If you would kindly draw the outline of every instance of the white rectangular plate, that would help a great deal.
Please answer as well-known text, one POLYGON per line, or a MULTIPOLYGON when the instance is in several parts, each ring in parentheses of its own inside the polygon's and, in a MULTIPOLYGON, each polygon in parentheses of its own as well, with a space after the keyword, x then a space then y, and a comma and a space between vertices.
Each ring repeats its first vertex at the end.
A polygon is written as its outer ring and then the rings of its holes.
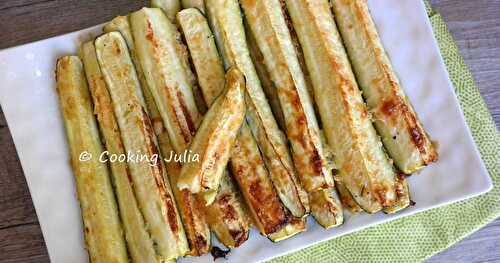
MULTIPOLYGON (((377 224, 482 194, 491 189, 492 184, 467 127, 441 57, 422 1, 410 0, 369 1, 371 11, 387 51, 409 97, 429 134, 439 145, 439 161, 431 165, 418 175, 410 177, 409 181, 412 198, 417 204, 393 216, 380 213, 373 215, 364 214, 347 219, 343 226, 326 231, 310 219, 307 232, 275 244, 253 231, 248 241, 229 255, 228 259, 232 262, 262 261, 377 224)), ((100 26, 5 50, 0 51, 0 102, 12 134, 36 210, 50 257, 53 262, 87 262, 81 227, 82 223, 72 174, 62 118, 55 89, 54 69, 57 58, 64 55, 75 54, 82 40, 88 39, 90 34, 97 35, 100 31, 100 26)), ((200 258, 191 258, 180 260, 196 262, 211 261, 208 255, 200 258)))

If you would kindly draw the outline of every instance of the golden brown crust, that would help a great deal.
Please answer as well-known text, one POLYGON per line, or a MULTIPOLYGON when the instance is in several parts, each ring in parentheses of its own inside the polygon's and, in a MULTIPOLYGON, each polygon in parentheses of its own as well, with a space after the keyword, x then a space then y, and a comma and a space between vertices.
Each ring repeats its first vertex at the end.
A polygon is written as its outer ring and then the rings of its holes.
MULTIPOLYGON (((114 110, 120 129, 125 149, 130 152, 139 153, 152 158, 158 154, 154 132, 149 117, 146 113, 139 82, 124 39, 118 32, 113 32, 102 35, 96 41, 97 56, 110 94, 112 98, 114 110)), ((150 233, 157 246, 157 250, 163 259, 171 259, 184 254, 187 250, 187 244, 184 230, 180 223, 180 218, 168 182, 164 180, 165 170, 160 161, 154 163, 142 161, 128 162, 140 206, 147 223, 150 227, 150 233)))
POLYGON ((94 156, 99 156, 103 151, 96 122, 92 110, 91 102, 82 64, 79 58, 75 56, 67 56, 58 59, 56 73, 57 91, 63 114, 68 141, 70 148, 71 165, 74 173, 76 186, 83 220, 84 237, 90 260, 94 262, 128 262, 128 258, 125 241, 122 233, 122 229, 110 179, 106 165, 93 158, 86 162, 80 162, 79 157, 82 152, 86 151, 94 156))
POLYGON ((264 235, 272 233, 278 230, 288 222, 288 218, 285 212, 285 210, 277 196, 272 183, 264 166, 264 162, 253 139, 248 125, 244 123, 232 152, 231 167, 234 176, 240 186, 240 189, 254 217, 256 225, 260 232, 264 235))
POLYGON ((394 181, 395 175, 389 162, 380 144, 379 139, 373 127, 365 104, 362 98, 341 41, 335 26, 328 2, 324 0, 286 0, 287 7, 294 24, 306 58, 306 62, 312 77, 316 102, 320 111, 327 139, 334 153, 336 163, 347 187, 357 202, 367 211, 372 213, 378 211, 384 206, 391 206, 395 202, 394 181))
POLYGON ((370 15, 366 1, 362 0, 345 1, 341 0, 331 0, 334 13, 348 52, 351 57, 353 67, 370 109, 374 114, 376 128, 381 135, 385 146, 389 154, 394 160, 397 167, 405 173, 411 173, 436 160, 438 156, 436 151, 413 110, 400 84, 382 45, 373 21, 370 15))

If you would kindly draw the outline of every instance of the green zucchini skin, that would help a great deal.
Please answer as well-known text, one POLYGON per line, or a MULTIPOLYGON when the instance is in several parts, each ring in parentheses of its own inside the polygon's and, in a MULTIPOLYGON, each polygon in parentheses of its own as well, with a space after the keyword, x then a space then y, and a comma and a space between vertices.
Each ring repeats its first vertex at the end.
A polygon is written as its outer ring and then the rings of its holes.
POLYGON ((369 111, 373 113, 375 126, 389 155, 398 169, 406 174, 414 173, 437 159, 438 155, 432 143, 412 107, 397 77, 387 56, 368 8, 366 1, 362 0, 347 1, 343 0, 331 0, 332 10, 360 87, 363 91, 363 95, 366 100, 369 111))
POLYGON ((93 113, 92 104, 82 62, 77 56, 66 56, 58 59, 56 73, 57 90, 62 111, 70 150, 71 165, 74 173, 76 185, 83 221, 84 235, 90 261, 95 262, 128 262, 127 250, 111 181, 107 165, 99 161, 99 157, 104 150, 101 141, 97 124, 93 113), (79 158, 85 152, 89 153, 90 159, 85 161, 79 158))

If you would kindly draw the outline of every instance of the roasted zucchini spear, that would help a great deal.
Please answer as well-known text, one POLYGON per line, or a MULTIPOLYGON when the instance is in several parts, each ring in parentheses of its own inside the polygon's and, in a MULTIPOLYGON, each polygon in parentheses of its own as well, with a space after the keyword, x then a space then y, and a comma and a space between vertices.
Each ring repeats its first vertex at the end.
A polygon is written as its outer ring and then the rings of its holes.
POLYGON ((191 8, 195 8, 199 10, 201 13, 205 13, 205 5, 204 0, 182 0, 182 7, 185 9, 191 8))
POLYGON ((129 55, 127 45, 121 34, 117 32, 111 32, 98 37, 95 42, 97 56, 107 87, 112 99, 114 112, 120 129, 125 151, 148 157, 148 161, 129 162, 128 164, 136 195, 142 212, 158 253, 164 261, 185 255, 189 248, 177 209, 167 180, 163 180, 166 176, 164 167, 159 156, 152 125, 140 96, 142 96, 138 79, 134 66, 129 55))
POLYGON ((177 13, 181 10, 181 0, 151 0, 151 7, 156 8, 160 8, 165 14, 170 21, 174 21, 177 13))
MULTIPOLYGON (((175 187, 173 187, 173 192, 177 203, 186 234, 190 247, 189 255, 201 255, 209 252, 210 248, 210 234, 208 226, 205 220, 204 212, 200 203, 189 191, 182 191, 175 187)), ((166 129, 164 128, 162 119, 151 93, 139 62, 128 21, 126 17, 117 17, 104 27, 104 31, 119 31, 124 37, 130 50, 131 56, 136 68, 143 91, 146 106, 153 124, 154 131, 157 137, 160 150, 162 154, 165 158, 169 158, 173 154, 171 144, 166 129)), ((172 161, 166 163, 168 179, 173 186, 177 183, 177 179, 180 174, 181 167, 179 163, 172 161)))
POLYGON ((362 211, 362 209, 359 205, 354 199, 351 194, 342 181, 342 178, 336 176, 335 181, 335 186, 339 196, 342 206, 352 213, 358 213, 362 211))
POLYGON ((285 136, 278 127, 264 93, 249 54, 239 6, 237 0, 207 0, 206 6, 209 19, 218 47, 222 54, 226 68, 232 65, 236 67, 244 74, 246 81, 247 122, 257 142, 269 169, 271 178, 282 202, 292 215, 298 217, 306 216, 309 210, 307 195, 298 181, 293 163, 289 153, 285 136))
POLYGON ((89 256, 92 262, 128 262, 128 257, 117 207, 108 171, 107 165, 98 160, 103 151, 97 125, 94 116, 90 97, 81 60, 75 56, 66 56, 58 59, 56 74, 57 88, 65 125, 70 151, 71 164, 73 169, 83 220, 84 235, 89 256), (81 154, 87 152, 91 158, 87 161, 80 161, 81 154))
MULTIPOLYGON (((202 94, 195 76, 192 71, 192 67, 188 52, 179 33, 177 31, 175 36, 176 40, 176 50, 177 55, 181 60, 181 65, 184 69, 184 73, 186 76, 190 84, 196 105, 201 113, 205 113, 207 110, 207 106, 204 101, 202 94)), ((168 0, 169 1, 162 0, 157 1, 158 2, 162 2, 162 5, 156 4, 152 4, 152 8, 160 8, 165 14, 170 21, 175 24, 176 22, 176 15, 180 10, 179 6, 181 1, 177 0, 176 1, 168 0)), ((189 1, 184 1, 183 5, 195 4, 200 4, 198 0, 187 0, 189 1)), ((185 6, 182 8, 186 8, 185 6)))
POLYGON ((238 247, 248 239, 249 235, 249 216, 246 211, 240 194, 230 174, 226 171, 221 181, 218 193, 213 203, 205 208, 206 217, 211 229, 216 235, 219 241, 227 247, 232 248, 238 247))
POLYGON ((206 203, 210 204, 214 201, 219 185, 221 179, 230 156, 231 149, 234 145, 237 134, 244 120, 245 112, 244 92, 245 86, 245 80, 243 74, 237 69, 231 68, 226 75, 226 89, 211 106, 196 134, 189 148, 190 152, 200 154, 200 162, 191 162, 187 163, 183 166, 180 178, 177 185, 181 189, 188 189, 193 193, 197 193, 203 191, 203 195, 206 203))
POLYGON ((233 174, 240 187, 239 187, 253 217, 254 223, 261 234, 276 242, 301 232, 305 230, 305 224, 291 224, 287 225, 292 217, 289 216, 286 209, 280 201, 269 175, 256 143, 247 124, 244 123, 235 146, 233 149, 230 163, 233 174), (280 231, 285 227, 289 228, 285 231, 280 231))
MULTIPOLYGON (((217 223, 211 223, 211 225, 221 242, 228 246, 237 246, 244 242, 248 237, 248 224, 245 219, 246 216, 242 208, 238 199, 232 199, 232 197, 236 197, 238 194, 230 195, 222 195, 222 193, 233 190, 230 188, 226 188, 227 184, 222 184, 220 191, 217 195, 214 203, 205 209, 209 209, 219 215, 224 215, 219 218, 212 218, 213 220, 217 220, 217 223), (233 234, 229 237, 222 233, 227 232, 233 234)), ((177 139, 170 137, 170 141, 175 152, 180 153, 187 149, 188 144, 184 137, 177 137, 180 139, 177 139), (173 142, 174 139, 178 141, 173 142)), ((191 118, 184 118, 184 120, 190 120, 195 123, 199 123, 199 114, 195 108, 183 108, 185 109, 178 114, 185 114, 188 116, 194 116, 191 118)), ((193 130, 190 130, 189 136, 187 141, 191 141, 192 135, 196 131, 194 126, 179 122, 171 127, 176 130, 174 132, 180 133, 181 127, 189 126, 193 130)), ((173 74, 179 74, 175 71, 158 71, 161 75, 166 74, 168 78, 173 74)), ((190 98, 190 91, 187 86, 183 89, 190 98)), ((158 104, 158 110, 165 109, 165 104, 158 104)), ((169 121, 162 117, 168 114, 162 114, 160 119, 165 123, 169 121)), ((149 41, 145 39, 140 39, 136 36, 136 42, 149 41)), ((146 56, 145 62, 150 61, 146 56)))
MULTIPOLYGON (((286 224, 286 215, 282 212, 286 210, 280 202, 271 181, 258 148, 254 147, 256 143, 247 125, 243 124, 241 133, 248 135, 238 138, 239 150, 244 147, 245 151, 238 151, 231 156, 232 170, 254 219, 255 223, 262 234, 275 242, 305 230, 305 225, 300 220, 291 224, 286 224), (258 201, 261 196, 269 196, 268 205, 258 201), (258 216, 269 208, 270 213, 266 218, 258 216), (271 233, 269 229, 277 229, 281 225, 285 225, 279 230, 271 233), (245 161, 249 159, 250 165, 245 161)), ((224 71, 223 64, 217 52, 216 46, 207 22, 200 12, 193 9, 188 9, 178 13, 178 22, 190 51, 204 97, 208 105, 211 105, 222 92, 224 83, 224 71), (200 81, 209 76, 208 81, 200 81)), ((225 231, 217 236, 228 236, 225 231)), ((208 208, 209 214, 218 214, 208 208)), ((228 232, 233 236, 240 232, 228 232)), ((210 224, 217 223, 209 219, 210 224)), ((217 204, 217 200, 211 205, 217 204)))
POLYGON ((303 186, 309 192, 310 204, 313 216, 325 227, 334 227, 342 222, 342 211, 339 200, 334 200, 337 196, 333 187, 333 178, 325 156, 324 148, 314 110, 293 44, 279 0, 258 1, 246 0, 240 0, 241 4, 245 13, 245 17, 250 29, 247 35, 252 35, 264 59, 264 63, 274 84, 284 118, 288 139, 291 144, 293 160, 303 186))
POLYGON ((145 74, 148 86, 153 96, 171 140, 173 148, 177 150, 184 151, 189 145, 199 123, 201 119, 201 115, 198 110, 195 102, 188 76, 185 69, 182 64, 183 59, 177 51, 178 45, 176 37, 177 33, 176 27, 171 23, 159 9, 149 8, 144 8, 135 12, 130 15, 130 22, 136 50, 142 68, 145 74))
POLYGON ((385 52, 374 23, 369 12, 366 0, 353 0, 349 1, 337 0, 330 0, 333 12, 360 87, 363 91, 363 95, 366 100, 369 111, 373 113, 376 128, 388 153, 399 170, 407 174, 411 174, 437 159, 437 153, 430 139, 424 130, 404 92, 385 52))
MULTIPOLYGON (((129 179, 131 175, 126 163, 122 162, 110 162, 110 169, 114 185, 115 192, 123 226, 125 236, 131 257, 134 262, 153 262, 157 260, 157 256, 154 248, 154 244, 149 234, 133 190, 133 184, 129 179)), ((125 153, 118 125, 114 115, 112 102, 99 66, 93 41, 82 44, 80 53, 84 66, 89 88, 94 104, 94 111, 96 115, 105 144, 109 156, 115 156, 124 155, 125 153)))
POLYGON ((213 102, 223 91, 225 80, 225 72, 213 38, 213 35, 209 27, 206 19, 200 11, 194 8, 181 10, 177 15, 177 23, 187 45, 202 94, 206 104, 210 106, 213 102))
POLYGON ((396 198, 395 187, 396 175, 391 164, 384 151, 381 143, 372 123, 353 74, 339 35, 327 0, 286 0, 286 5, 296 30, 300 42, 305 55, 306 63, 312 78, 315 100, 318 106, 327 140, 334 154, 334 158, 342 179, 356 201, 366 212, 373 213, 395 204, 396 198))
POLYGON ((284 116, 278 96, 277 89, 271 79, 271 77, 267 69, 264 61, 264 57, 262 53, 259 49, 257 45, 255 37, 251 34, 248 24, 249 23, 245 23, 245 31, 250 33, 247 33, 247 43, 249 50, 250 55, 254 65, 262 87, 269 102, 273 113, 279 126, 281 130, 286 131, 286 126, 284 116))

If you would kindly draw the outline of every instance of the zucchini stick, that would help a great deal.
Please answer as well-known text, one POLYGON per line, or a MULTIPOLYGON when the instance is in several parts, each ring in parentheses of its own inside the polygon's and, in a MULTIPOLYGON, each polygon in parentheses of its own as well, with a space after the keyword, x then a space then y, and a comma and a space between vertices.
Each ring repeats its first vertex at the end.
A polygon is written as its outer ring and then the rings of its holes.
POLYGON ((406 179, 406 174, 400 173, 398 173, 396 177, 395 187, 396 195, 396 201, 394 205, 389 207, 385 207, 383 211, 388 214, 395 213, 406 208, 410 205, 411 202, 409 188, 408 183, 406 179))
POLYGON ((231 176, 227 170, 226 170, 220 184, 219 190, 214 202, 210 205, 205 207, 205 211, 208 222, 212 230, 216 235, 219 241, 223 243, 226 247, 233 248, 238 247, 248 239, 249 235, 249 219, 239 192, 235 185, 231 176))
POLYGON ((137 198, 143 215, 150 230, 150 234, 162 259, 167 260, 182 256, 188 251, 188 244, 168 181, 164 180, 166 173, 161 161, 158 161, 159 155, 151 122, 146 112, 144 104, 139 97, 140 91, 140 84, 130 57, 126 43, 120 33, 112 32, 103 35, 96 39, 95 43, 98 59, 107 87, 112 99, 115 115, 120 129, 123 142, 126 151, 147 157, 128 163, 137 198))
MULTIPOLYGON (((246 122, 244 123, 232 152, 231 163, 230 163, 233 174, 239 185, 244 198, 254 219, 254 223, 261 234, 270 238, 272 234, 279 231, 288 224, 290 218, 287 214, 287 212, 276 193, 265 166, 257 145, 246 122)), ((303 231, 306 227, 303 227, 291 232, 290 236, 303 231)), ((284 238, 274 239, 278 241, 284 238)))
POLYGON ((56 74, 57 87, 69 145, 71 163, 74 174, 83 220, 84 235, 89 256, 92 262, 128 262, 127 252, 117 207, 106 164, 99 161, 99 157, 103 151, 98 129, 94 116, 90 97, 85 77, 82 63, 77 56, 66 56, 58 59, 56 74), (80 156, 86 152, 91 158, 87 161, 80 161, 80 156))
POLYGON ((291 144, 293 160, 303 186, 309 194, 312 213, 320 224, 327 228, 339 225, 342 220, 342 212, 339 200, 334 200, 337 195, 333 187, 333 178, 327 162, 321 137, 313 106, 307 90, 306 83, 290 36, 279 0, 258 1, 242 0, 241 4, 245 13, 245 17, 250 29, 247 34, 255 38, 257 45, 263 56, 265 65, 268 70, 273 81, 285 121, 287 137, 291 144))
MULTIPOLYGON (((134 262, 152 262, 157 260, 157 256, 154 248, 154 244, 148 233, 146 225, 133 191, 133 184, 129 179, 131 175, 126 163, 122 162, 109 162, 115 191, 125 235, 131 257, 134 262)), ((99 66, 93 41, 82 44, 80 52, 80 56, 83 62, 91 95, 94 103, 94 109, 106 147, 109 156, 115 156, 124 155, 125 153, 118 125, 114 115, 112 102, 99 66)))
MULTIPOLYGON (((219 224, 217 229, 223 229, 226 227, 228 232, 231 231, 234 235, 235 240, 220 240, 229 246, 232 244, 240 244, 248 238, 248 225, 244 220, 245 216, 244 212, 241 208, 241 206, 235 206, 240 200, 227 200, 233 195, 227 195, 225 199, 228 202, 220 202, 221 195, 219 193, 216 197, 216 201, 209 207, 220 210, 218 214, 225 215, 221 218, 217 218, 219 224), (240 225, 240 228, 235 228, 240 225), (226 214, 230 212, 232 214, 226 214), (238 233, 244 233, 242 234, 236 234, 238 233)), ((170 137, 170 141, 175 152, 179 154, 185 150, 188 145, 184 139, 184 137, 180 137, 176 142, 174 137, 170 137)), ((199 114, 197 114, 196 109, 190 110, 191 108, 187 109, 180 114, 187 114, 187 116, 194 116, 191 120, 195 123, 199 123, 199 114)), ((172 127, 177 133, 182 128, 183 123, 179 123, 172 127)), ((189 135, 188 141, 190 141, 192 134, 196 131, 194 126, 189 125, 192 129, 189 135)), ((158 109, 166 109, 165 104, 159 103, 155 101, 158 105, 158 109)), ((164 71, 160 74, 178 74, 178 72, 172 71, 164 71)), ((161 118, 164 124, 168 123, 168 119, 165 119, 166 114, 162 114, 161 118)), ((185 93, 189 93, 190 89, 185 89, 185 93)), ((140 39, 136 39, 137 43, 141 41, 140 39)), ((189 118, 184 118, 185 120, 189 120, 189 118)), ((227 185, 223 184, 224 188, 227 185)), ((205 210, 210 208, 205 207, 205 210)))
MULTIPOLYGON (((199 204, 198 200, 188 191, 179 190, 177 187, 173 187, 174 196, 177 203, 183 224, 190 247, 189 255, 201 255, 209 252, 210 248, 210 233, 204 216, 203 209, 199 208, 204 206, 199 204)), ((131 56, 137 70, 149 115, 153 125, 154 131, 158 139, 160 151, 165 158, 171 156, 172 152, 172 148, 168 134, 163 125, 163 121, 150 91, 147 87, 147 83, 138 59, 127 17, 122 16, 114 19, 104 27, 104 31, 119 31, 124 37, 130 50, 131 56)), ((175 186, 177 183, 177 179, 180 174, 181 167, 179 163, 171 161, 166 163, 167 175, 170 184, 175 186)))
POLYGON ((331 172, 328 168, 313 107, 308 93, 303 75, 288 31, 279 0, 258 1, 242 0, 241 4, 245 13, 245 17, 251 31, 247 33, 254 37, 259 49, 262 53, 266 67, 274 84, 285 120, 287 136, 291 144, 293 159, 301 181, 306 191, 312 191, 333 186, 333 178, 331 172))
POLYGON ((386 155, 370 119, 368 111, 365 105, 353 74, 339 35, 327 0, 285 0, 287 7, 305 55, 306 63, 312 78, 315 100, 318 106, 327 140, 334 154, 334 158, 343 181, 356 201, 366 212, 373 213, 392 205, 396 202, 395 183, 396 175, 391 164, 386 155))
MULTIPOLYGON (((271 181, 261 155, 254 138, 245 122, 239 132, 246 135, 238 138, 236 149, 244 149, 244 151, 234 150, 231 159, 231 169, 239 185, 255 223, 260 232, 272 240, 278 241, 294 235, 305 230, 305 221, 294 219, 288 220, 283 211, 287 210, 280 201, 271 181), (262 197, 268 197, 265 202, 260 202, 262 197), (267 211, 271 212, 265 216, 260 216, 267 211), (249 160, 250 166, 246 161, 249 160)), ((202 74, 213 77, 205 84, 199 83, 207 103, 211 105, 223 90, 224 79, 222 62, 217 52, 212 34, 205 19, 197 10, 189 9, 179 12, 178 17, 178 22, 188 45, 199 80, 203 80, 202 74)), ((233 230, 232 235, 239 233, 233 230)), ((216 214, 214 211, 208 214, 216 214)), ((221 240, 221 234, 217 235, 221 240)))
MULTIPOLYGON (((233 161, 232 169, 254 218, 256 224, 263 235, 271 234, 264 230, 264 225, 268 225, 268 229, 278 226, 283 223, 281 211, 284 209, 279 201, 276 197, 276 194, 268 175, 258 148, 246 147, 247 151, 247 155, 235 155, 231 157, 233 161), (271 196, 271 204, 267 207, 278 207, 275 210, 271 209, 271 213, 275 214, 274 218, 264 218, 262 219, 257 216, 258 211, 266 211, 266 207, 259 202, 251 202, 257 198, 257 192, 251 192, 248 188, 252 185, 266 196, 271 196), (246 163, 245 159, 261 161, 253 163, 253 168, 256 173, 252 173, 246 163)), ((224 69, 223 64, 217 50, 212 33, 205 18, 199 11, 192 9, 187 9, 180 12, 177 17, 179 25, 181 29, 191 54, 203 94, 207 104, 211 105, 222 92, 224 88, 224 69)), ((251 145, 257 145, 246 124, 241 128, 246 130, 246 134, 251 134, 245 138, 248 142, 244 141, 240 142, 241 146, 247 143, 251 145)), ((297 224, 288 228, 290 233, 280 232, 284 236, 292 235, 303 230, 298 228, 301 226, 297 224)), ((240 232, 232 230, 231 235, 225 234, 228 231, 218 234, 219 239, 223 240, 240 232)), ((215 210, 209 208, 207 214, 217 214, 215 210)), ((218 222, 209 219, 211 225, 218 222)), ((223 243, 228 246, 228 241, 223 243)), ((218 202, 217 200, 211 207, 218 202)), ((232 180, 226 180, 228 183, 232 180)), ((226 198, 220 198, 221 201, 226 198)), ((225 186, 223 182, 221 186, 225 186)))
POLYGON ((217 50, 217 47, 214 41, 213 36, 206 19, 200 11, 193 8, 181 10, 177 15, 177 22, 189 50, 202 94, 206 104, 210 106, 223 91, 225 80, 225 73, 224 68, 217 50))
POLYGON ((182 7, 185 9, 191 8, 195 8, 199 10, 201 13, 205 13, 205 5, 204 0, 182 0, 182 7))
POLYGON ((374 23, 369 12, 366 0, 355 0, 349 1, 331 0, 332 9, 360 87, 363 91, 363 95, 366 100, 369 111, 373 113, 375 127, 380 135, 387 151, 399 170, 407 174, 411 174, 437 159, 438 155, 435 149, 406 96, 387 56, 378 34, 374 23))
POLYGON ((176 151, 184 151, 191 142, 192 138, 201 119, 201 115, 198 110, 195 102, 190 83, 184 67, 182 65, 182 58, 178 53, 176 36, 177 32, 175 27, 165 16, 159 9, 144 8, 131 14, 130 17, 131 27, 137 54, 142 68, 145 73, 145 77, 149 88, 153 96, 171 140, 172 146, 176 151))
POLYGON ((183 166, 180 178, 177 185, 181 189, 188 189, 193 193, 204 192, 204 197, 207 204, 211 204, 214 201, 215 195, 207 200, 207 193, 211 192, 216 193, 221 179, 230 156, 230 152, 245 116, 245 106, 244 97, 245 81, 244 77, 239 70, 232 68, 226 73, 226 88, 224 93, 214 102, 205 116, 189 148, 190 152, 198 153, 202 156, 200 162, 189 162, 183 166))
POLYGON ((167 18, 171 21, 175 21, 176 14, 181 10, 181 0, 151 0, 151 7, 155 8, 159 8, 166 14, 167 18))
POLYGON ((218 47, 222 54, 226 68, 232 65, 236 66, 245 76, 247 83, 246 90, 247 114, 246 119, 262 153, 270 171, 270 176, 282 202, 294 217, 302 217, 308 214, 309 210, 307 195, 298 181, 285 136, 279 128, 273 116, 250 57, 247 45, 239 6, 237 0, 208 0, 206 4, 207 12, 218 47))
POLYGON ((341 201, 342 206, 352 213, 358 213, 362 211, 362 209, 359 205, 354 199, 351 194, 342 181, 342 178, 336 176, 335 181, 335 186, 336 188, 341 201))
MULTIPOLYGON (((195 76, 192 71, 192 66, 189 55, 180 34, 177 31, 175 36, 177 43, 175 43, 176 47, 176 54, 180 57, 181 61, 181 65, 192 89, 193 96, 198 109, 201 113, 205 113, 207 110, 207 106, 204 101, 197 81, 195 76)), ((162 5, 152 5, 153 8, 160 8, 165 14, 169 19, 171 23, 176 23, 176 15, 180 10, 180 1, 178 0, 174 1, 170 0, 167 1, 163 0, 153 1, 154 2, 162 2, 162 5)), ((199 0, 186 1, 189 2, 195 2, 199 0)))
MULTIPOLYGON (((256 71, 259 78, 264 91, 269 102, 270 106, 278 124, 280 129, 284 131, 286 130, 286 126, 284 117, 283 113, 278 96, 277 89, 271 79, 271 77, 267 69, 264 61, 264 57, 257 45, 255 37, 251 33, 247 33, 247 43, 252 61, 255 66, 256 71)), ((245 24, 246 33, 251 31, 248 28, 248 24, 246 22, 245 24)))

